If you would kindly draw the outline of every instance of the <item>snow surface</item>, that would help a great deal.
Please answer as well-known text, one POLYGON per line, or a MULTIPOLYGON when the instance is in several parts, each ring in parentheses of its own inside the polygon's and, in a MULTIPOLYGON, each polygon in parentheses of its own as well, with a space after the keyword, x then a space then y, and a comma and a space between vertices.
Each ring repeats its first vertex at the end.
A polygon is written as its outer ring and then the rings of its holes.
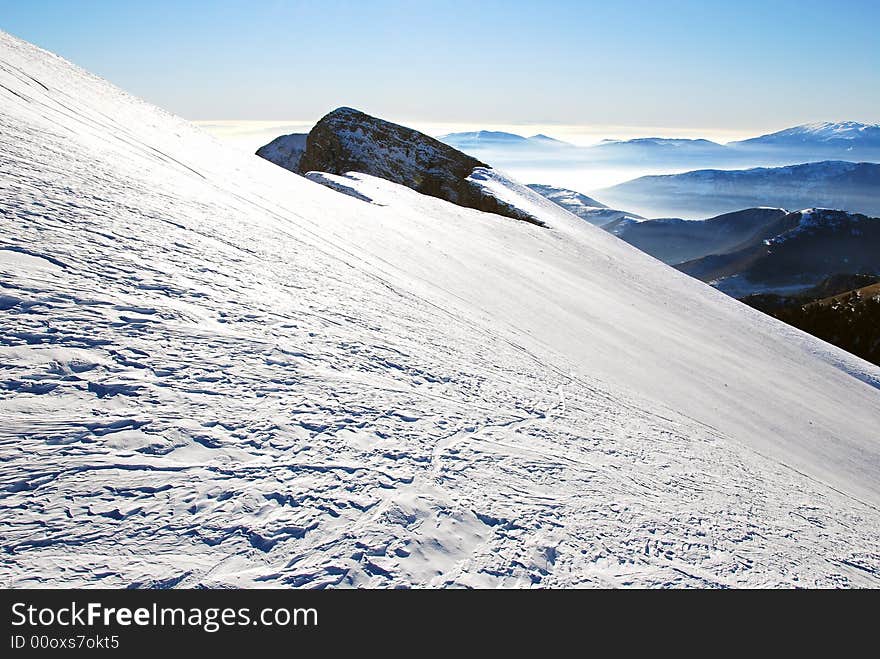
POLYGON ((294 133, 280 136, 256 150, 257 155, 266 159, 293 172, 298 172, 299 163, 306 149, 308 133, 294 133))
POLYGON ((54 56, 0 32, 0 507, 0 582, 7 586, 880 586, 880 445, 878 441, 879 369, 727 298, 586 223, 493 169, 476 171, 473 178, 489 192, 545 219, 548 229, 459 207, 367 175, 351 174, 343 181, 366 199, 353 198, 221 145, 188 123, 140 101, 54 56))
POLYGON ((606 228, 611 222, 618 226, 622 223, 634 223, 643 220, 640 216, 623 211, 612 209, 594 199, 576 191, 543 184, 527 184, 529 188, 555 203, 580 218, 594 225, 606 228))

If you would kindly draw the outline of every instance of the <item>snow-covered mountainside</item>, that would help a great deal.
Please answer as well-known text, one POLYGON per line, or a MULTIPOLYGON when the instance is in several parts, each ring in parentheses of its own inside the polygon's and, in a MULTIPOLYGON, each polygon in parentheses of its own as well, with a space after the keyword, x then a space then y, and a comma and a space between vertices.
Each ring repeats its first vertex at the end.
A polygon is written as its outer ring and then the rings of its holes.
POLYGON ((651 216, 673 216, 689 218, 725 213, 749 207, 768 206, 791 208, 825 207, 880 216, 880 164, 825 161, 775 168, 756 168, 745 170, 699 170, 675 175, 647 176, 600 191, 601 198, 615 205, 626 207, 651 216))
POLYGON ((612 209, 594 199, 576 191, 543 184, 527 184, 529 188, 582 219, 596 226, 602 226, 609 223, 628 219, 635 221, 642 220, 640 216, 624 211, 612 209))
POLYGON ((495 170, 478 170, 470 178, 493 194, 545 219, 545 228, 458 206, 361 173, 344 179, 370 202, 345 195, 220 144, 191 125, 132 97, 52 55, 0 32, 0 506, 0 582, 7 586, 880 586, 880 447, 877 435, 880 369, 745 307, 575 217, 495 170))
POLYGON ((604 209, 608 208, 606 205, 582 193, 576 191, 544 184, 529 184, 526 186, 568 210, 581 208, 598 209, 604 209))

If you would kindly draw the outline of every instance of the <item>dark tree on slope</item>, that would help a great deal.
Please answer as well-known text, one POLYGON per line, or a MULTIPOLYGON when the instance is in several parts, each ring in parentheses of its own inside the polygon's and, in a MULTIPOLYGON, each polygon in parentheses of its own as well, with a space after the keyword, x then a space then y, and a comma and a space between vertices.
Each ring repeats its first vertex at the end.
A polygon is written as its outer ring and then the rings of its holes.
POLYGON ((880 297, 864 300, 854 291, 844 299, 829 305, 813 304, 794 309, 790 308, 782 310, 776 315, 779 319, 822 339, 875 364, 880 365, 880 297))

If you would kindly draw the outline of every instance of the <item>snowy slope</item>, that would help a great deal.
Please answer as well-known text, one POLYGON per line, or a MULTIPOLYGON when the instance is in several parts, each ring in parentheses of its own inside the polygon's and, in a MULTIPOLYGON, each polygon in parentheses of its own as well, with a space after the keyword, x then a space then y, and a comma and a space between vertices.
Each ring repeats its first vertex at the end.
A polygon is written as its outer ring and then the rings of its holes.
POLYGON ((576 216, 596 226, 604 227, 612 222, 615 226, 628 222, 637 222, 641 220, 640 216, 623 211, 612 209, 589 197, 579 192, 563 188, 542 184, 528 184, 527 187, 555 203, 576 216))
POLYGON ((582 208, 587 210, 602 209, 608 209, 606 205, 588 196, 576 191, 543 184, 529 184, 526 186, 577 215, 576 211, 582 208))
POLYGON ((371 202, 347 196, 221 145, 191 126, 38 49, 0 33, 0 534, 0 583, 9 586, 445 586, 680 586, 880 586, 880 447, 877 436, 880 370, 764 316, 669 268, 490 169, 474 173, 479 185, 548 222, 544 228, 466 209, 363 174, 342 179, 371 202))

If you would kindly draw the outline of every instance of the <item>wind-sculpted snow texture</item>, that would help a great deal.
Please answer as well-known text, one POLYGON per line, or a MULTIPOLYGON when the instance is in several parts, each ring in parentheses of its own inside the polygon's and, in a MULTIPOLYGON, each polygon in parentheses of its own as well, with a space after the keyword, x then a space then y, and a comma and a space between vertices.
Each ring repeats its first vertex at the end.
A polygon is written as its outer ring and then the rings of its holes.
POLYGON ((43 51, 0 33, 0 583, 6 586, 304 586, 880 586, 878 369, 762 315, 665 266, 489 169, 473 175, 488 192, 546 220, 547 229, 460 207, 363 174, 339 179, 364 199, 341 194, 261 160, 230 151, 185 122, 153 108, 43 51))

